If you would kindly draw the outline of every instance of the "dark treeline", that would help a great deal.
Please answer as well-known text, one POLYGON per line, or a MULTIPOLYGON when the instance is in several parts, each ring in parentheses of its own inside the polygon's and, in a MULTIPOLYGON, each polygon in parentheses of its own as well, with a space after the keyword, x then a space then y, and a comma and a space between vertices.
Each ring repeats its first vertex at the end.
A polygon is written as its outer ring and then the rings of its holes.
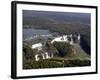
POLYGON ((88 54, 90 55, 91 53, 91 47, 90 43, 92 42, 88 42, 85 36, 86 35, 80 35, 82 36, 80 41, 80 45, 83 50, 88 54))

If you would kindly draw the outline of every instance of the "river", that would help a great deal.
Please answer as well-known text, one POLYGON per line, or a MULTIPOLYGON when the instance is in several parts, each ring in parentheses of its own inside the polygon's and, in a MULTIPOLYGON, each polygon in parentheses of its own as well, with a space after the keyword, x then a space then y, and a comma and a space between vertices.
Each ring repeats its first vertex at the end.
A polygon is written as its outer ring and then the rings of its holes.
POLYGON ((49 35, 50 33, 50 31, 49 30, 39 29, 23 29, 23 40, 27 39, 36 35, 49 35))

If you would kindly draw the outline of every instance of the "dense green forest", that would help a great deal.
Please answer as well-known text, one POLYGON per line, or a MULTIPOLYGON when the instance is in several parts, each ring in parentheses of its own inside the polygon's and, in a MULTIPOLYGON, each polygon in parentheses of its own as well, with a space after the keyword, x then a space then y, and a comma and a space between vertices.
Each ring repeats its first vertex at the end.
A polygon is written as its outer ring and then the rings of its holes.
POLYGON ((91 61, 85 58, 89 58, 89 56, 87 54, 83 53, 77 53, 79 52, 79 48, 78 50, 73 47, 75 46, 72 46, 66 43, 60 43, 56 42, 52 45, 55 46, 52 48, 56 48, 58 50, 58 54, 55 55, 55 57, 48 59, 42 60, 44 59, 38 60, 40 61, 35 61, 35 58, 36 50, 34 50, 29 46, 25 44, 23 44, 23 69, 31 69, 46 68, 55 68, 59 67, 57 68, 62 67, 71 67, 86 66, 90 66, 91 61), (73 49, 76 50, 76 53, 73 52, 73 49))

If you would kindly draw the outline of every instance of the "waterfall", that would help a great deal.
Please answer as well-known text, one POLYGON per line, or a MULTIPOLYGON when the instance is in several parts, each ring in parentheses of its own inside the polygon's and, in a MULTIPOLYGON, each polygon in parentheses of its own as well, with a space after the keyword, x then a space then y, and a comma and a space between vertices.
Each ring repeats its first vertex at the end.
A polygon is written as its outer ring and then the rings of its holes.
POLYGON ((38 55, 35 55, 35 60, 38 61, 39 61, 38 55))
POLYGON ((47 52, 45 52, 47 60, 49 58, 50 58, 47 52))
POLYGON ((43 59, 45 59, 45 54, 42 54, 43 59))

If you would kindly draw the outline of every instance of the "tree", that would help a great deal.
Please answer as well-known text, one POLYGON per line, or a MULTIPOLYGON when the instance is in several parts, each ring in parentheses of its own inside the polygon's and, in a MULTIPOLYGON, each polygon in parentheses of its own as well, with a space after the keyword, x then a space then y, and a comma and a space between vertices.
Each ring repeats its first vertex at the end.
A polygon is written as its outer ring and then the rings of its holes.
POLYGON ((59 54, 59 56, 63 57, 67 55, 71 55, 72 54, 72 50, 73 46, 68 43, 64 42, 55 42, 53 43, 54 47, 58 50, 59 54))

